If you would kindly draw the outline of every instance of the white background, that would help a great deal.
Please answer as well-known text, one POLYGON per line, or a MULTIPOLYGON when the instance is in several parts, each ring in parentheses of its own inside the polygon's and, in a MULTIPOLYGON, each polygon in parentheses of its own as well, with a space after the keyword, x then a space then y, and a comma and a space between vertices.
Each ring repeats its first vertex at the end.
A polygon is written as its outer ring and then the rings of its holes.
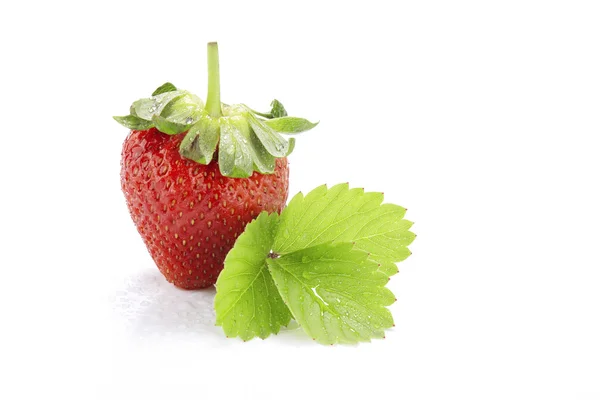
POLYGON ((155 398, 322 399, 396 398, 409 399, 600 399, 600 213, 598 137, 600 133, 600 9, 596 1, 372 1, 364 2, 152 2, 5 2, 0 6, 2 145, 0 160, 2 254, 0 279, 2 398, 50 398, 151 399, 155 398), (131 223, 119 185, 120 148, 127 132, 110 117, 127 113, 130 104, 167 80, 205 97, 206 85, 206 42, 216 40, 220 44, 222 101, 266 110, 273 97, 282 101, 291 114, 321 121, 319 127, 299 137, 291 162, 291 194, 338 182, 385 192, 387 201, 406 206, 418 237, 411 247, 413 253, 389 284, 399 301, 391 307, 396 323, 385 339, 355 346, 320 346, 293 329, 264 341, 227 339, 215 325, 211 306, 215 291, 183 292, 163 281, 131 223))

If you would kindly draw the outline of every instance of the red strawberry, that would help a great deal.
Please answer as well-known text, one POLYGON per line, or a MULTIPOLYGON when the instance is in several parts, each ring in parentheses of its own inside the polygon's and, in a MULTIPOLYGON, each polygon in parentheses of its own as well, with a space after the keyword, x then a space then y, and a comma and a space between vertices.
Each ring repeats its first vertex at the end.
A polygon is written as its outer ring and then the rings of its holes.
POLYGON ((209 43, 209 89, 206 108, 199 98, 168 83, 157 89, 151 98, 139 100, 133 103, 130 115, 114 119, 132 129, 123 146, 121 166, 121 185, 133 220, 154 261, 167 280, 184 289, 203 288, 214 284, 223 266, 225 257, 247 224, 262 211, 279 212, 284 207, 288 193, 288 164, 286 156, 292 151, 294 139, 286 140, 279 133, 295 133, 309 129, 317 125, 300 118, 289 117, 280 102, 274 101, 270 114, 258 113, 243 105, 228 106, 220 103, 217 43, 209 43))
POLYGON ((167 280, 182 288, 190 289, 207 287, 215 283, 226 255, 247 224, 262 211, 280 212, 285 204, 288 193, 288 163, 286 158, 278 158, 274 174, 260 174, 256 172, 249 178, 232 178, 221 175, 217 161, 204 165, 182 158, 178 150, 183 135, 168 136, 152 128, 144 131, 133 130, 125 141, 122 154, 121 184, 132 218, 152 257, 167 280))

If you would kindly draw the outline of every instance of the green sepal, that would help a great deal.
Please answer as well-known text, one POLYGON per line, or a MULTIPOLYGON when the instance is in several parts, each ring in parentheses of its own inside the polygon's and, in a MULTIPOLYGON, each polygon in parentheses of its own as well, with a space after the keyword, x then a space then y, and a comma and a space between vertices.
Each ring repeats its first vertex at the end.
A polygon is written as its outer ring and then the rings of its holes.
POLYGON ((214 119, 207 115, 203 115, 195 124, 191 126, 188 132, 180 144, 179 152, 184 157, 205 165, 211 162, 218 143, 219 143, 220 129, 219 120, 214 119))
POLYGON ((290 154, 291 154, 295 147, 295 140, 294 138, 290 138, 288 141, 288 151, 286 155, 286 157, 290 154))
POLYGON ((284 117, 288 115, 286 110, 281 102, 280 102, 276 99, 274 99, 271 103, 271 110, 267 113, 263 113, 253 110, 251 110, 253 113, 259 116, 269 119, 275 118, 284 117))
POLYGON ((150 98, 146 98, 135 101, 132 106, 134 114, 139 117, 146 120, 151 121, 154 115, 161 115, 165 107, 174 99, 187 93, 186 91, 175 90, 159 94, 150 98))
MULTIPOLYGON (((286 157, 291 153, 295 145, 295 138, 285 138, 266 124, 266 120, 260 118, 245 105, 235 105, 229 106, 223 105, 224 115, 216 118, 203 111, 198 122, 193 125, 180 146, 180 154, 184 157, 204 164, 209 162, 216 157, 212 153, 218 148, 218 161, 221 174, 229 177, 246 178, 252 175, 254 171, 264 174, 275 173, 276 158, 286 157)), ((185 126, 177 126, 171 131, 185 130, 185 126)), ((177 104, 181 99, 172 99, 172 104, 177 104)))
POLYGON ((136 130, 145 130, 149 129, 154 126, 153 122, 142 119, 134 115, 129 115, 125 116, 115 116, 112 118, 122 125, 129 129, 136 130))
POLYGON ((280 102, 276 99, 274 99, 271 103, 271 110, 270 112, 271 118, 278 118, 287 116, 288 114, 282 103, 280 102))
POLYGON ((155 115, 152 120, 156 128, 161 132, 169 135, 173 135, 181 133, 187 131, 193 124, 183 124, 172 122, 161 116, 155 115))
POLYGON ((267 151, 255 133, 251 132, 249 136, 249 145, 251 149, 251 153, 254 167, 254 170, 259 172, 262 174, 269 174, 274 173, 276 162, 276 158, 267 151))
POLYGON ((264 123, 267 121, 260 119, 249 110, 245 114, 246 117, 250 126, 268 152, 275 157, 285 157, 290 153, 289 148, 289 142, 278 133, 264 123))
POLYGON ((295 138, 284 138, 281 134, 293 134, 313 128, 316 124, 302 118, 288 117, 284 106, 277 100, 271 101, 271 111, 267 114, 259 113, 242 104, 230 105, 221 102, 222 115, 216 117, 209 115, 202 100, 190 92, 178 89, 168 81, 155 90, 152 97, 137 100, 130 106, 130 115, 114 117, 116 121, 130 129, 144 130, 153 127, 164 134, 173 135, 188 132, 180 145, 180 156, 202 164, 207 164, 218 157, 220 171, 224 176, 242 178, 250 177, 254 172, 265 174, 274 173, 277 158, 287 157, 295 147, 295 138))
POLYGON ((252 175, 253 171, 253 148, 249 145, 250 137, 250 130, 246 121, 242 118, 228 117, 230 118, 220 118, 221 135, 219 143, 218 161, 221 173, 226 176, 240 178, 246 178, 252 175))
POLYGON ((166 82, 155 90, 152 94, 152 96, 155 96, 164 93, 172 91, 176 91, 177 89, 172 83, 168 82, 166 82))
POLYGON ((133 116, 140 118, 136 115, 136 113, 135 108, 133 103, 130 107, 130 115, 133 116))
POLYGON ((183 125, 191 125, 198 121, 203 113, 204 102, 197 96, 188 92, 184 92, 167 103, 161 113, 160 116, 171 122, 183 125))
POLYGON ((313 123, 303 118, 293 117, 281 117, 264 121, 264 123, 275 131, 280 133, 289 134, 294 134, 306 131, 311 129, 317 126, 319 122, 313 123))

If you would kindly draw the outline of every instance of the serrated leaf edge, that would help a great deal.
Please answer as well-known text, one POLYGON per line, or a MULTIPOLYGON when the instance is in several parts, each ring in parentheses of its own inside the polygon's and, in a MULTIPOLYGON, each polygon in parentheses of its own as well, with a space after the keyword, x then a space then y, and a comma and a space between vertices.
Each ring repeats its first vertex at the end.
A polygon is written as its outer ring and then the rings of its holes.
MULTIPOLYGON (((392 324, 391 326, 382 326, 381 328, 373 329, 367 325, 360 321, 354 320, 354 322, 364 327, 374 334, 369 337, 361 337, 356 340, 321 341, 317 340, 319 343, 328 345, 337 344, 355 344, 361 342, 370 342, 372 339, 385 337, 385 330, 393 327, 393 316, 385 304, 380 307, 386 310, 390 317, 392 324)), ((315 294, 314 289, 307 285, 294 274, 275 260, 266 259, 266 263, 272 277, 272 264, 274 263, 280 268, 297 281, 302 287, 306 289, 306 293, 313 298, 319 298, 316 301, 321 307, 326 309, 330 314, 338 317, 343 320, 345 317, 334 312, 319 296, 315 294)), ((348 245, 350 251, 364 254, 364 261, 369 261, 376 265, 377 263, 370 260, 367 252, 355 248, 352 242, 339 242, 334 245, 348 245)), ((293 256, 295 252, 299 254, 312 248, 324 245, 319 244, 314 246, 309 247, 286 254, 286 256, 293 256)), ((302 329, 311 337, 315 340, 311 332, 311 328, 299 323, 302 329)), ((286 301, 279 282, 273 278, 280 295, 286 301)), ((294 318, 298 323, 298 317, 290 306, 286 303, 287 308, 294 318)), ((375 286, 386 290, 392 295, 391 291, 385 287, 389 278, 381 285, 375 286)), ((371 271, 372 275, 379 274, 386 277, 388 275, 378 270, 371 271)), ((348 296, 338 293, 336 293, 342 297, 348 298, 348 296)), ((350 299, 354 303, 358 302, 354 299, 350 299)), ((325 331, 325 326, 322 327, 325 331)))

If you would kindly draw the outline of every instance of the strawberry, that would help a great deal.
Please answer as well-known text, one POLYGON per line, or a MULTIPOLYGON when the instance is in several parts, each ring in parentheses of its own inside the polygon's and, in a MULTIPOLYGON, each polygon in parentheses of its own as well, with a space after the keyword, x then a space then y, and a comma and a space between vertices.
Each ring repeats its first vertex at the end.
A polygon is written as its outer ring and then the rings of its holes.
POLYGON ((168 136, 153 128, 143 131, 133 130, 125 141, 122 154, 121 185, 133 220, 158 268, 168 280, 179 287, 188 289, 205 287, 214 284, 223 264, 226 255, 247 224, 262 211, 280 212, 285 204, 288 194, 288 163, 286 158, 278 158, 274 174, 261 174, 256 172, 249 178, 233 178, 222 175, 216 162, 204 165, 182 158, 179 153, 182 135, 168 136))
POLYGON ((288 117, 284 107, 274 99, 270 113, 259 113, 242 104, 229 106, 220 102, 218 51, 216 43, 208 43, 208 93, 206 107, 197 96, 167 83, 158 88, 151 97, 134 102, 128 116, 113 118, 131 130, 123 145, 121 165, 121 185, 132 219, 158 268, 168 281, 181 288, 196 289, 213 285, 222 269, 225 257, 245 228, 261 211, 280 212, 287 201, 289 174, 287 156, 293 149, 294 139, 285 140, 281 135, 295 133, 310 129, 316 125, 302 118, 288 117))

